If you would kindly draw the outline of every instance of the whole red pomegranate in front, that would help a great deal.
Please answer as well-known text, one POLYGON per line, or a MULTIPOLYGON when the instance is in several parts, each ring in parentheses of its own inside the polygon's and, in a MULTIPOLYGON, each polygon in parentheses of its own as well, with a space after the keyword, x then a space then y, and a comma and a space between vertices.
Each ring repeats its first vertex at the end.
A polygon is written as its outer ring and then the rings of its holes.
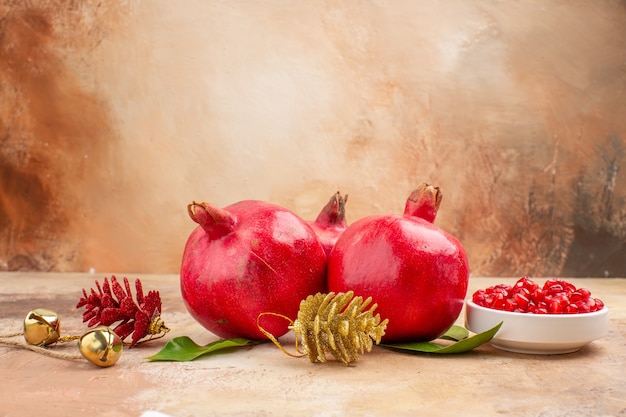
MULTIPOLYGON (((246 200, 220 209, 207 203, 192 203, 187 207, 191 219, 200 225, 189 236, 183 253, 180 277, 182 297, 189 312, 197 321, 210 331, 223 338, 242 337, 252 339, 262 339, 266 338, 257 326, 257 316, 263 312, 272 312, 295 318, 301 301, 309 295, 325 291, 325 253, 313 230, 306 222, 287 209, 270 203, 253 200, 246 200)), ((277 338, 288 331, 288 323, 283 319, 264 316, 261 326, 277 338)))
POLYGON ((338 191, 329 200, 327 204, 323 207, 315 221, 306 222, 312 227, 319 239, 327 255, 329 254, 341 233, 347 228, 347 221, 345 215, 345 205, 349 195, 342 196, 338 191))
POLYGON ((468 287, 469 271, 467 256, 460 242, 454 237, 433 225, 442 197, 440 190, 428 184, 422 184, 407 198, 404 215, 373 215, 354 222, 340 236, 328 258, 328 290, 335 292, 354 291, 356 295, 371 296, 378 305, 378 313, 389 321, 383 341, 387 342, 414 341, 429 341, 441 336, 454 323, 461 311, 468 287))

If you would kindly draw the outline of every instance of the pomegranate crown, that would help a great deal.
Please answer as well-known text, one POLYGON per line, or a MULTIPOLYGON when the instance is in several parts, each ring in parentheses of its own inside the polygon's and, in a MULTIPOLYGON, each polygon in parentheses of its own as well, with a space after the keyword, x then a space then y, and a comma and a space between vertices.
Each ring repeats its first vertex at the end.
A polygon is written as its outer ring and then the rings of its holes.
POLYGON ((323 208, 316 219, 316 223, 326 225, 346 225, 345 210, 345 206, 348 199, 348 195, 342 196, 338 190, 336 193, 332 195, 327 204, 323 208))
POLYGON ((427 183, 423 183, 411 193, 406 202, 404 214, 410 216, 419 217, 429 222, 433 223, 435 219, 441 203, 442 198, 442 194, 439 188, 427 183))

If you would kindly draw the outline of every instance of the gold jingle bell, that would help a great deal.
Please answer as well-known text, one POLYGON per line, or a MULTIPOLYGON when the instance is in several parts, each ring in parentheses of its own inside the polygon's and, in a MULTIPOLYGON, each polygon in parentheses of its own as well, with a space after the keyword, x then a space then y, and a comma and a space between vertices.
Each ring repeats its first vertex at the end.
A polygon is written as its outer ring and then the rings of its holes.
POLYGON ((40 346, 46 346, 58 341, 60 336, 60 321, 57 314, 53 311, 46 309, 40 308, 30 311, 27 315, 24 321, 24 338, 28 344, 40 346))
POLYGON ((106 326, 101 326, 91 329, 81 336, 78 343, 80 352, 87 360, 96 365, 102 367, 108 367, 114 365, 118 360, 122 354, 123 348, 123 344, 121 338, 112 330, 106 326))

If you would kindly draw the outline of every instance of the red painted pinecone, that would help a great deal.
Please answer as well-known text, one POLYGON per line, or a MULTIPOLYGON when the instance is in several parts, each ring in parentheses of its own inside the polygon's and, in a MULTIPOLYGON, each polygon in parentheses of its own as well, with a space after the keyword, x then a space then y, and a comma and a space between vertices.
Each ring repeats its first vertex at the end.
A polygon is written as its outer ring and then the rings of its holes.
POLYGON ((105 276, 102 287, 96 279, 97 292, 92 288, 89 295, 83 288, 83 296, 75 307, 85 307, 86 311, 83 314, 83 322, 88 322, 88 327, 99 325, 110 326, 118 322, 120 323, 112 330, 123 340, 132 334, 130 347, 135 346, 143 337, 152 336, 169 331, 160 317, 161 309, 161 299, 158 291, 150 291, 144 297, 141 281, 137 278, 135 282, 136 294, 136 302, 133 298, 128 278, 124 277, 124 288, 112 274, 110 285, 108 280, 105 276))

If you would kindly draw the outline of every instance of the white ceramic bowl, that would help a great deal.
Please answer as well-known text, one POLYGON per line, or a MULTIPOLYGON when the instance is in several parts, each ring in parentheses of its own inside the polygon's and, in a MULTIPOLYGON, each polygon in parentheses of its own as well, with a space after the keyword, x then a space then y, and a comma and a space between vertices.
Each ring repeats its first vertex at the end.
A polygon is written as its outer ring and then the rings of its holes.
POLYGON ((499 349, 518 353, 541 354, 559 354, 575 352, 592 341, 604 337, 608 332, 608 310, 606 306, 601 310, 596 312, 576 314, 540 314, 508 312, 479 306, 470 300, 466 300, 465 321, 467 329, 475 333, 480 333, 489 329, 502 322, 502 326, 491 341, 491 345, 499 349))

